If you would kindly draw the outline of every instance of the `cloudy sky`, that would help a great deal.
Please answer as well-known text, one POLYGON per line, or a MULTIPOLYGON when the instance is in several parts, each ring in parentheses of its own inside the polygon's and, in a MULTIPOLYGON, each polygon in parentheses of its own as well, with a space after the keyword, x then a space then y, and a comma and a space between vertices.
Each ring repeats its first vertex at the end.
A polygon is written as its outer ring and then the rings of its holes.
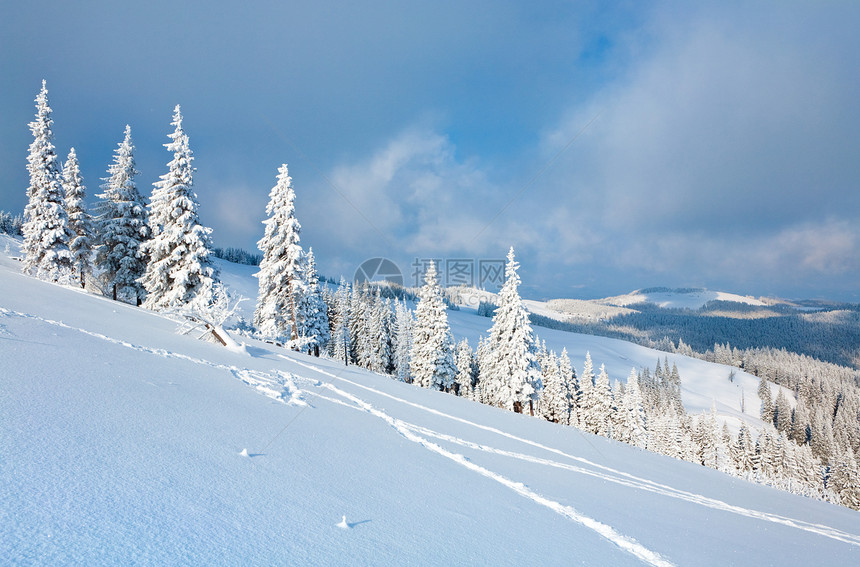
POLYGON ((266 202, 280 163, 288 163, 296 192, 303 244, 313 246, 323 274, 351 276, 365 258, 388 257, 400 265, 409 282, 414 258, 484 260, 499 259, 514 245, 522 265, 523 293, 531 297, 599 297, 651 286, 706 287, 745 294, 860 300, 860 4, 850 2, 666 3, 442 1, 424 2, 49 2, 0 0, 0 209, 19 213, 25 204, 26 158, 35 98, 43 78, 47 80, 59 155, 76 147, 90 195, 95 194, 126 124, 131 124, 140 174, 137 184, 146 196, 170 159, 164 147, 174 105, 181 104, 197 168, 195 182, 203 223, 213 227, 215 245, 253 249, 261 235, 266 202))

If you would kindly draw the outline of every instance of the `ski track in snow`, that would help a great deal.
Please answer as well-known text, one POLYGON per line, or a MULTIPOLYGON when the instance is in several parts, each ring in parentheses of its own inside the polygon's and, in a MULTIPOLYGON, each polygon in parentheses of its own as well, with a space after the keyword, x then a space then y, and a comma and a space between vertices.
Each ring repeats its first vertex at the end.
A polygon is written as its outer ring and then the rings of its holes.
POLYGON ((71 326, 62 322, 49 319, 30 314, 13 311, 0 307, 0 315, 35 320, 51 325, 74 331, 143 353, 156 355, 164 358, 181 360, 208 367, 229 372, 242 381, 268 397, 292 405, 307 405, 302 398, 303 392, 295 386, 292 375, 283 371, 275 370, 268 372, 253 370, 220 364, 170 351, 138 345, 123 340, 115 339, 106 335, 81 328, 71 326))
POLYGON ((312 370, 410 406, 422 409, 430 413, 504 436, 604 471, 600 472, 535 456, 503 450, 475 443, 456 437, 435 432, 426 428, 398 420, 402 426, 414 432, 473 449, 584 474, 622 485, 663 495, 714 509, 728 512, 759 520, 767 521, 810 532, 860 547, 860 536, 824 525, 807 522, 772 513, 745 508, 702 495, 678 489, 589 461, 550 447, 505 432, 492 427, 482 425, 382 392, 282 354, 281 357, 312 370))
MULTIPOLYGON (((535 492, 524 485, 474 463, 463 455, 449 451, 414 432, 416 426, 393 417, 360 398, 341 389, 328 382, 320 382, 320 386, 328 389, 353 403, 355 407, 379 418, 387 423, 405 438, 431 451, 447 458, 481 475, 496 481, 523 496, 581 525, 594 531, 612 543, 650 565, 665 567, 674 565, 659 554, 639 544, 636 540, 619 533, 611 526, 579 513, 572 507, 547 498, 535 492)), ((311 370, 336 379, 342 378, 312 365, 291 359, 281 356, 311 370)))
POLYGON ((50 319, 0 308, 0 315, 35 320, 77 332, 144 353, 162 357, 182 360, 228 372, 263 395, 287 404, 307 406, 302 394, 308 393, 334 403, 363 411, 382 419, 406 439, 495 481, 577 523, 592 530, 619 547, 651 565, 667 566, 672 564, 659 554, 644 547, 635 540, 617 532, 612 527, 577 512, 574 508, 549 499, 531 490, 524 485, 474 463, 463 455, 449 451, 427 438, 434 438, 471 449, 596 477, 607 481, 759 520, 767 521, 814 533, 860 547, 860 536, 820 524, 811 523, 771 513, 745 508, 715 499, 678 489, 598 464, 551 447, 484 425, 415 403, 364 385, 280 353, 281 358, 315 372, 426 412, 477 428, 557 455, 588 466, 592 469, 516 452, 496 448, 438 432, 395 418, 358 397, 339 388, 328 382, 297 376, 277 369, 268 372, 220 364, 161 349, 142 346, 50 319), (326 388, 351 403, 308 391, 304 392, 296 386, 294 380, 304 380, 314 386, 326 388))

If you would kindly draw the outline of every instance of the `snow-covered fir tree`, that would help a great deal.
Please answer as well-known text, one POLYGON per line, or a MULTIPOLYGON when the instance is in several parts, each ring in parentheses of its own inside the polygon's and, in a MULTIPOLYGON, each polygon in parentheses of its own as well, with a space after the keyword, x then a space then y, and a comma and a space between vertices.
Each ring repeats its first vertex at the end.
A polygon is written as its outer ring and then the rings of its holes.
POLYGON ((594 377, 593 362, 590 356, 590 352, 587 351, 582 374, 580 378, 579 415, 578 426, 582 429, 591 431, 591 425, 593 421, 592 413, 595 405, 594 390, 594 377))
POLYGON ((368 332, 369 324, 369 319, 371 315, 371 303, 366 286, 353 286, 349 307, 350 344, 351 348, 350 355, 352 362, 364 368, 370 368, 371 364, 372 350, 371 338, 368 332))
POLYGON ((554 352, 550 351, 541 357, 540 363, 543 386, 543 391, 540 401, 540 412, 542 417, 548 421, 566 424, 569 418, 569 400, 559 366, 558 358, 554 352))
POLYGON ((266 209, 268 217, 264 222, 265 228, 264 236, 257 244, 263 255, 257 276, 259 283, 259 292, 253 323, 264 337, 276 339, 287 337, 291 340, 297 340, 297 321, 296 306, 306 289, 303 252, 299 243, 301 227, 295 215, 295 194, 286 163, 279 167, 276 185, 270 191, 270 199, 266 209))
POLYGON ((305 271, 307 287, 298 304, 299 335, 308 341, 306 347, 310 353, 319 356, 320 350, 326 347, 330 339, 328 308, 323 298, 319 283, 319 276, 317 272, 313 250, 309 249, 306 258, 305 271))
POLYGON ((453 341, 448 324, 446 309, 441 288, 437 280, 436 264, 432 261, 425 275, 425 284, 420 289, 418 294, 419 300, 416 306, 410 366, 414 382, 422 387, 447 391, 453 386, 456 375, 456 369, 453 357, 453 341))
POLYGON ((599 435, 609 437, 611 434, 611 426, 613 419, 613 413, 615 409, 612 391, 610 385, 608 374, 605 369, 605 365, 601 364, 600 370, 594 384, 593 395, 594 403, 588 422, 588 430, 599 435))
POLYGON ((392 315, 390 301, 381 297, 378 287, 372 296, 369 296, 370 300, 368 311, 366 333, 369 340, 369 369, 375 372, 387 374, 393 370, 392 359, 392 350, 391 337, 392 315))
POLYGON ((773 423, 774 412, 773 401, 770 388, 765 377, 761 375, 758 391, 758 395, 762 402, 760 415, 761 419, 767 423, 773 423))
POLYGON ((620 426, 615 438, 621 441, 637 447, 645 448, 647 437, 645 413, 637 373, 632 369, 625 385, 623 397, 619 409, 620 417, 618 421, 620 426))
POLYGON ((22 272, 52 282, 69 283, 72 277, 73 261, 69 245, 73 236, 69 228, 61 177, 53 140, 51 109, 48 102, 46 83, 43 79, 41 90, 36 98, 36 119, 29 124, 34 139, 29 148, 28 162, 29 184, 27 189, 28 203, 25 208, 23 230, 24 239, 22 249, 24 256, 22 272))
POLYGON ((474 395, 474 382, 477 369, 475 359, 467 340, 465 338, 456 345, 456 356, 457 376, 456 380, 457 386, 457 394, 462 397, 473 399, 474 395))
POLYGON ((577 425, 579 421, 578 413, 579 387, 577 376, 573 368, 566 348, 563 348, 558 360, 559 366, 559 373, 562 385, 562 391, 567 403, 566 414, 562 421, 566 425, 577 425))
POLYGON ((329 351, 332 357, 345 363, 349 363, 350 353, 349 313, 350 309, 350 287, 342 276, 339 286, 334 295, 332 309, 333 323, 331 340, 329 344, 329 351))
POLYGON ((146 270, 140 281, 148 294, 143 304, 147 308, 155 310, 177 308, 204 309, 212 302, 218 271, 211 258, 211 229, 199 223, 197 198, 192 189, 193 179, 192 155, 187 134, 183 130, 180 106, 176 105, 173 118, 174 132, 169 135, 172 141, 164 145, 173 155, 168 171, 156 182, 150 205, 149 223, 153 236, 140 247, 149 258, 146 270))
POLYGON ((93 228, 91 218, 86 208, 85 199, 86 190, 83 181, 77 156, 74 148, 71 148, 63 169, 63 183, 66 210, 68 217, 68 223, 72 236, 69 246, 72 258, 73 275, 79 282, 82 289, 86 284, 86 278, 92 271, 91 253, 93 246, 93 228))
POLYGON ((525 409, 534 415, 534 406, 539 397, 542 386, 534 336, 527 312, 518 293, 520 279, 517 270, 519 265, 515 260, 513 247, 508 253, 505 274, 506 280, 498 295, 499 305, 495 313, 480 371, 484 395, 491 405, 522 413, 525 409))
POLYGON ((141 305, 146 294, 140 279, 146 271, 147 259, 140 247, 150 236, 146 203, 136 186, 134 178, 139 172, 135 169, 134 150, 130 126, 126 125, 123 140, 115 151, 114 160, 107 170, 108 176, 103 179, 102 192, 96 196, 101 199, 97 206, 95 222, 98 238, 95 262, 103 286, 107 289, 114 299, 141 305))
POLYGON ((393 356, 396 377, 403 382, 412 382, 410 365, 412 345, 413 329, 413 317, 412 312, 406 305, 405 301, 397 301, 395 309, 394 327, 393 356))

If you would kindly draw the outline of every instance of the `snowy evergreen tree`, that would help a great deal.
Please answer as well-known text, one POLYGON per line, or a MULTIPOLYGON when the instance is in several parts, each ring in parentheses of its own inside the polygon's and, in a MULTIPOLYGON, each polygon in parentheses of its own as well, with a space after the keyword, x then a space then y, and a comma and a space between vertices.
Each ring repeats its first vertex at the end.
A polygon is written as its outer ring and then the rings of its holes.
POLYGON ((601 365, 599 373, 595 381, 593 391, 592 389, 593 405, 587 417, 586 425, 588 430, 595 434, 608 437, 611 432, 611 426, 614 403, 608 375, 605 369, 605 365, 601 365))
POLYGON ((505 274, 506 280, 498 296, 499 306, 493 318, 493 323, 486 346, 487 350, 480 371, 483 382, 483 393, 492 405, 521 413, 526 409, 533 415, 535 404, 538 400, 542 386, 534 336, 527 312, 518 293, 520 281, 517 271, 519 264, 515 261, 513 247, 508 254, 505 274))
POLYGON ((620 420, 623 430, 619 439, 631 445, 642 448, 646 447, 647 434, 645 413, 637 373, 632 369, 625 386, 623 399, 619 410, 624 417, 620 420))
POLYGON ((582 374, 580 379, 579 418, 577 425, 584 430, 591 431, 594 420, 592 415, 596 402, 594 394, 594 378, 593 363, 589 353, 587 351, 582 374))
POLYGON ((276 184, 270 192, 270 199, 266 209, 268 219, 264 221, 265 234, 258 244, 263 256, 257 276, 259 281, 259 293, 254 318, 254 324, 263 336, 275 339, 287 337, 291 340, 298 339, 296 305, 305 292, 305 271, 302 248, 299 243, 301 227, 296 217, 294 204, 295 196, 287 166, 284 164, 280 166, 276 184))
POLYGON ((218 274, 210 256, 212 247, 210 239, 211 229, 199 224, 197 196, 192 190, 193 178, 192 155, 187 136, 182 127, 182 119, 179 104, 175 108, 172 124, 175 129, 165 147, 174 154, 167 171, 155 185, 150 205, 149 222, 153 237, 142 244, 141 249, 148 257, 146 271, 140 280, 147 292, 144 307, 155 310, 176 308, 183 309, 204 309, 211 303, 218 274))
POLYGON ((123 140, 115 151, 114 161, 108 169, 102 187, 103 193, 97 195, 100 199, 95 220, 98 237, 95 261, 101 282, 110 292, 113 298, 140 305, 146 294, 140 279, 145 274, 147 259, 140 246, 151 236, 145 200, 138 191, 134 178, 139 172, 135 169, 134 152, 130 126, 126 125, 123 140))
POLYGON ((471 399, 474 393, 475 361, 471 348, 469 347, 467 339, 464 339, 456 345, 456 357, 457 375, 456 379, 457 389, 457 393, 459 396, 471 399))
POLYGON ((345 279, 341 277, 339 286, 334 296, 334 320, 333 331, 329 349, 333 358, 348 364, 350 356, 350 344, 349 321, 350 288, 345 279))
POLYGON ((414 382, 422 387, 447 391, 453 386, 457 371, 453 358, 453 340, 448 326, 446 309, 441 288, 438 283, 435 263, 431 262, 425 276, 425 285, 421 287, 418 293, 419 300, 416 306, 410 366, 414 382))
POLYGON ((737 470, 744 476, 751 478, 756 468, 756 458, 755 447, 748 427, 745 422, 742 423, 739 431, 734 449, 734 459, 737 470))
POLYGON ((354 286, 350 300, 349 309, 349 324, 351 352, 350 351, 351 360, 356 364, 364 368, 371 368, 372 348, 370 335, 368 331, 370 325, 371 307, 367 287, 354 286))
POLYGON ((413 330, 413 319, 412 312, 406 305, 404 301, 398 301, 395 308, 394 331, 394 341, 393 360, 395 368, 395 374, 398 379, 406 383, 412 382, 410 366, 413 330))
POLYGON ((34 139, 29 148, 28 167, 30 182, 27 190, 28 202, 24 210, 23 241, 22 251, 24 256, 22 272, 51 282, 69 283, 72 277, 73 261, 69 245, 73 237, 69 225, 58 162, 53 143, 51 110, 48 101, 46 84, 43 80, 41 89, 36 98, 36 119, 29 124, 34 139))
POLYGON ((773 422, 779 432, 786 434, 788 434, 791 426, 791 407, 786 397, 782 388, 779 388, 773 408, 773 422))
POLYGON ((559 357, 559 373, 562 385, 562 391, 567 403, 566 414, 562 422, 567 425, 577 425, 579 420, 578 404, 579 394, 579 386, 576 374, 572 367, 570 359, 566 348, 563 348, 561 355, 559 357))
POLYGON ((92 273, 91 253, 93 245, 93 229, 91 219, 84 202, 86 190, 83 181, 75 149, 71 148, 63 169, 63 184, 66 210, 68 217, 69 228, 73 236, 69 244, 72 260, 73 276, 80 281, 81 289, 85 287, 87 275, 92 273))
POLYGON ((306 289, 298 304, 299 334, 308 341, 307 346, 309 353, 318 356, 321 349, 325 348, 330 339, 329 322, 327 305, 323 299, 319 283, 319 278, 312 249, 308 250, 306 257, 306 289))
POLYGON ((762 402, 760 415, 761 419, 767 423, 773 423, 774 413, 773 401, 771 391, 766 379, 763 375, 760 379, 758 390, 758 395, 762 402))
POLYGON ((390 301, 382 299, 378 287, 371 299, 368 311, 366 333, 369 344, 369 369, 378 373, 389 373, 392 367, 391 340, 391 312, 390 301))
POLYGON ((569 399, 559 366, 558 357, 551 351, 541 358, 540 364, 543 387, 543 391, 539 404, 541 417, 552 422, 566 424, 569 417, 569 399))

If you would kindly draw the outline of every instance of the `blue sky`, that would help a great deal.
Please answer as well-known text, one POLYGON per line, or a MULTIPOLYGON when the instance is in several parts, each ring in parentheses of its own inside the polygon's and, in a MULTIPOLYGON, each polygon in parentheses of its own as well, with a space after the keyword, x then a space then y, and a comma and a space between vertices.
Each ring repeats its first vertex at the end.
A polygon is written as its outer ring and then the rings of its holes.
POLYGON ((860 5, 846 2, 704 3, 497 2, 145 2, 0 2, 0 210, 21 211, 25 201, 28 129, 41 79, 47 79, 59 155, 76 147, 90 196, 96 193, 127 122, 136 143, 140 190, 147 195, 170 159, 165 149, 173 106, 181 103, 197 169, 195 181, 203 223, 213 227, 215 245, 253 249, 261 236, 265 205, 280 163, 290 164, 304 244, 313 246, 322 272, 350 276, 365 258, 391 257, 408 275, 414 258, 498 259, 513 245, 522 264, 523 293, 531 297, 597 297, 653 286, 702 286, 745 294, 832 298, 860 302, 860 36, 860 5))

